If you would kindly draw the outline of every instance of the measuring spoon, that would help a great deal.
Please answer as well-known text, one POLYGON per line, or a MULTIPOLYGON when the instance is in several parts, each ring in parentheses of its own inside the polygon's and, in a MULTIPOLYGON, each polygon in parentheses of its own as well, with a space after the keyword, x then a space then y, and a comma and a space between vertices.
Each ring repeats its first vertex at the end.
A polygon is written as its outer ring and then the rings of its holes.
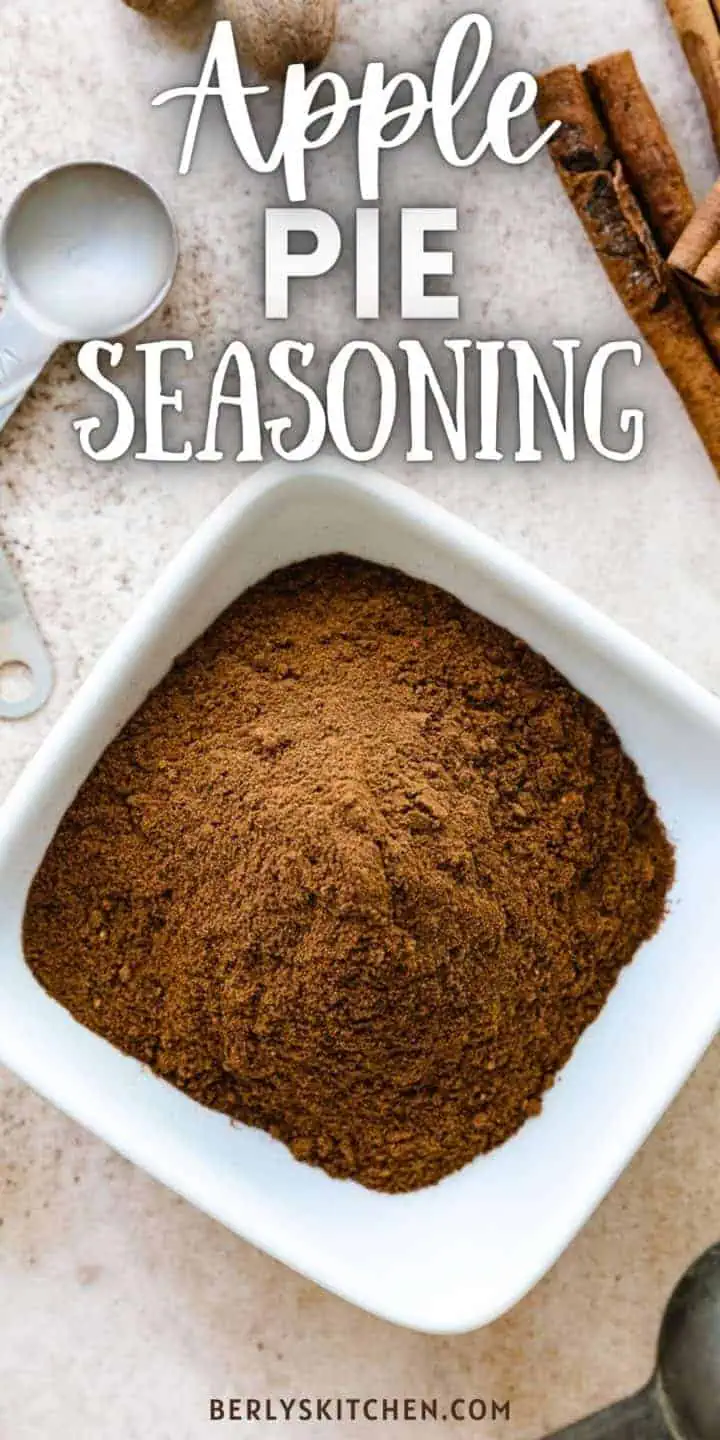
MULTIPOLYGON (((160 195, 140 176, 107 162, 82 162, 55 168, 35 180, 13 203, 0 233, 0 261, 6 281, 7 305, 0 319, 0 431, 55 349, 63 342, 116 337, 144 322, 165 299, 173 280, 179 254, 173 219, 160 195)), ((0 718, 17 718, 33 713, 48 698, 51 670, 47 651, 5 558, 0 557, 0 668, 17 661, 30 672, 31 689, 21 702, 0 699, 0 718)))
POLYGON ((661 1327, 656 1372, 648 1386, 637 1395, 550 1436, 546 1440, 717 1440, 720 1435, 720 1243, 704 1254, 690 1269, 679 1283, 668 1304, 661 1327))

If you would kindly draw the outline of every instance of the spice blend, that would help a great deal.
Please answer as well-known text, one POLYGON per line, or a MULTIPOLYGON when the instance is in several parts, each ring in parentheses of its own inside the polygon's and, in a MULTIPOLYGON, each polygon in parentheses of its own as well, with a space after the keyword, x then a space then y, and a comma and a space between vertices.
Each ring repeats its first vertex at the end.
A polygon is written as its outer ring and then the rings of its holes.
POLYGON ((621 970, 662 922, 674 857, 653 803, 606 717, 527 645, 439 590, 390 570, 336 555, 280 571, 242 596, 181 659, 107 750, 66 815, 34 881, 25 918, 25 954, 37 978, 76 1018, 198 1101, 276 1135, 302 1160, 385 1192, 409 1191, 430 1184, 504 1141, 541 1108, 543 1094, 603 1005, 621 970))

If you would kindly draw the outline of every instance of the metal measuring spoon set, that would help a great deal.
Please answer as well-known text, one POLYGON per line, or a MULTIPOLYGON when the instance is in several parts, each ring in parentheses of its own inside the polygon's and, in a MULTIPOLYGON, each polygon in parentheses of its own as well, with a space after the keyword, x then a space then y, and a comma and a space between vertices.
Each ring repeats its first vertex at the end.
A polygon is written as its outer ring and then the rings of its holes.
MULTIPOLYGON (((178 258, 177 237, 173 220, 161 196, 140 176, 111 164, 90 162, 62 166, 38 178, 16 199, 7 216, 0 235, 0 261, 4 274, 8 302, 0 319, 0 431, 59 344, 70 340, 113 339, 145 321, 163 301, 172 285, 178 258)), ((0 548, 0 676, 4 667, 19 664, 28 673, 29 691, 20 699, 0 698, 0 719, 17 719, 34 713, 47 699, 53 682, 49 654, 9 563, 0 548)))

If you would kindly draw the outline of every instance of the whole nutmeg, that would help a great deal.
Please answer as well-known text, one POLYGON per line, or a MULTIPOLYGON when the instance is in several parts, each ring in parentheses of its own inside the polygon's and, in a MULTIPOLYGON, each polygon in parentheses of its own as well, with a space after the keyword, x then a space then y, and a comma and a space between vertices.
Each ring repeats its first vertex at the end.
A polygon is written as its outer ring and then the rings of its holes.
POLYGON ((337 20, 338 0, 223 0, 219 13, 232 22, 239 53, 264 79, 281 80, 292 63, 303 63, 312 68, 324 60, 334 40, 337 20))
POLYGON ((124 0, 125 4, 130 8, 150 18, 170 21, 174 21, 188 15, 193 9, 197 8, 198 0, 124 0))

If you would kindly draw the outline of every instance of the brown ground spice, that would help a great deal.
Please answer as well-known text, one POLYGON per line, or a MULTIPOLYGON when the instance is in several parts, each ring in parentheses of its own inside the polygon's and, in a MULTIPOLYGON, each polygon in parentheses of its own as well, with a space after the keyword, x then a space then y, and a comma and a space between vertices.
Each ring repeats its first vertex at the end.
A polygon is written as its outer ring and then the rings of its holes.
POLYGON ((25 954, 38 979, 76 1018, 198 1100, 278 1136, 301 1159, 383 1191, 405 1191, 428 1185, 503 1141, 541 1108, 542 1096, 607 998, 621 969, 660 924, 673 874, 673 852, 641 779, 604 715, 522 642, 438 590, 386 569, 337 555, 282 570, 246 594, 191 648, 106 752, 67 814, 34 882, 25 921, 25 954))

